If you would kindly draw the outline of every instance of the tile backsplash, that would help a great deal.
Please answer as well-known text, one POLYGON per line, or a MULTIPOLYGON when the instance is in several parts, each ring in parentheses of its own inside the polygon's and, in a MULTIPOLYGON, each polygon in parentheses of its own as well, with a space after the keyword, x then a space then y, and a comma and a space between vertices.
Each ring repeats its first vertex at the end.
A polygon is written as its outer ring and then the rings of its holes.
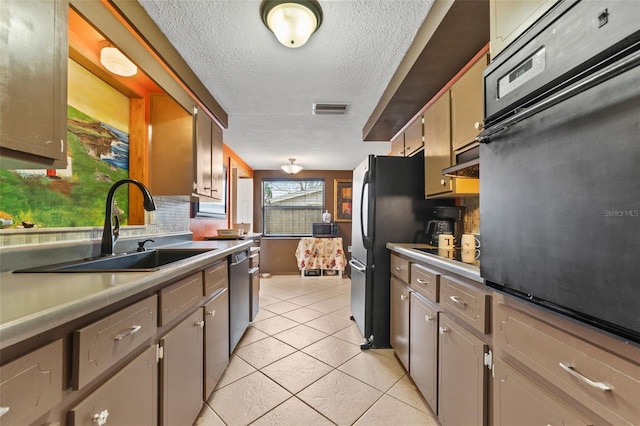
MULTIPOLYGON (((190 220, 190 198, 186 196, 155 196, 154 200, 157 208, 155 212, 145 212, 145 219, 146 225, 139 225, 121 227, 121 237, 141 236, 185 232, 189 232, 190 220)), ((13 229, 0 230, 0 247, 81 240, 100 240, 102 236, 102 227, 78 227, 76 228, 47 228, 13 229)))

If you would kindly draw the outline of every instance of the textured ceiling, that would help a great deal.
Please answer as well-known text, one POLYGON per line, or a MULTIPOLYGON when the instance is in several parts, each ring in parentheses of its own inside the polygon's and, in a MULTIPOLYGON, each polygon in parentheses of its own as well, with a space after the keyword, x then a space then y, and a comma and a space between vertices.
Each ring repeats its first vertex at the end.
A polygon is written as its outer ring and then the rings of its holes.
POLYGON ((434 0, 320 0, 324 18, 321 26, 306 45, 294 50, 282 46, 263 24, 259 14, 260 0, 138 0, 142 6, 229 115, 229 128, 224 130, 224 142, 255 170, 277 169, 291 158, 309 170, 351 170, 368 154, 387 154, 391 148, 389 142, 363 142, 362 130, 428 13, 434 0), (347 114, 343 116, 316 116, 312 114, 312 103, 350 103, 347 114))

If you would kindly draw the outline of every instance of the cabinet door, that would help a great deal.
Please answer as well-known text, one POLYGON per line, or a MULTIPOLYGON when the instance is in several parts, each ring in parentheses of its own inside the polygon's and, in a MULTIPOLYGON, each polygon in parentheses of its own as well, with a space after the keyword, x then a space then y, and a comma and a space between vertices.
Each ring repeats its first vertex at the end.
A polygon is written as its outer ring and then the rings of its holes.
POLYGON ((173 329, 161 338, 160 342, 163 352, 163 358, 161 362, 161 417, 162 426, 192 424, 202 408, 203 398, 203 331, 204 325, 202 308, 197 310, 181 322, 173 329))
POLYGON ((491 57, 494 58, 508 45, 512 42, 549 9, 558 0, 531 0, 523 1, 501 0, 492 0, 489 2, 490 20, 490 43, 491 57))
POLYGON ((487 350, 486 346, 482 341, 442 312, 439 316, 439 403, 438 416, 442 424, 455 425, 485 425, 487 421, 487 389, 488 371, 484 365, 484 355, 487 350))
POLYGON ((398 135, 393 139, 391 141, 391 156, 397 156, 401 157, 405 156, 404 143, 404 136, 405 136, 404 132, 398 135))
POLYGON ((419 150, 424 146, 423 129, 423 124, 424 122, 423 117, 419 117, 408 127, 404 133, 404 156, 409 156, 419 150))
POLYGON ((223 152, 223 131, 214 121, 212 125, 211 152, 212 159, 211 166, 211 177, 212 181, 211 190, 211 198, 220 201, 226 196, 226 188, 223 188, 226 180, 224 175, 225 171, 223 167, 224 163, 223 152))
POLYGON ((205 386, 204 399, 207 400, 228 364, 229 360, 229 305, 228 290, 224 287, 211 301, 205 305, 205 344, 204 348, 205 382, 205 386))
POLYGON ((0 26, 2 33, 0 40, 0 84, 2 88, 0 99, 0 146, 2 154, 2 167, 25 167, 28 162, 30 168, 65 168, 67 154, 66 133, 68 37, 68 2, 64 0, 35 0, 31 1, 0 1, 0 26), (7 158, 23 160, 14 166, 7 158))
POLYGON ((446 92, 431 105, 424 113, 425 151, 425 188, 426 196, 430 196, 440 194, 447 193, 452 191, 452 181, 450 177, 446 176, 442 176, 442 169, 449 167, 451 164, 451 141, 450 118, 450 93, 446 92))
POLYGON ((191 195, 193 191, 194 166, 193 161, 193 116, 167 94, 151 94, 150 99, 150 123, 152 130, 150 141, 149 164, 149 179, 151 194, 156 195, 191 195))
POLYGON ((410 353, 411 367, 410 376, 435 414, 438 412, 437 400, 438 338, 438 309, 419 296, 413 291, 410 296, 410 353))
POLYGON ((454 151, 475 141, 479 131, 475 124, 483 122, 484 111, 483 101, 484 97, 483 88, 483 72, 487 65, 487 56, 483 55, 476 63, 463 74, 459 80, 455 82, 451 88, 451 121, 452 133, 451 137, 452 149, 454 151))
POLYGON ((390 341, 396 355, 404 366, 407 371, 410 371, 409 345, 409 315, 410 311, 409 290, 401 281, 394 277, 391 277, 391 296, 390 313, 391 317, 390 330, 390 341))
POLYGON ((498 358, 494 365, 495 384, 494 391, 494 420, 496 425, 518 425, 525 426, 532 425, 581 425, 594 424, 573 411, 536 384, 531 380, 498 358))
POLYGON ((199 195, 211 197, 212 193, 212 148, 211 144, 212 128, 213 124, 211 119, 202 111, 197 111, 194 115, 194 141, 195 149, 194 153, 195 175, 195 187, 194 192, 199 195))
POLYGON ((122 369, 79 404, 70 410, 69 417, 71 426, 84 425, 88 426, 97 424, 118 425, 152 425, 157 424, 157 394, 158 390, 157 381, 158 376, 156 346, 152 346, 122 369), (100 423, 103 419, 106 423, 100 423))

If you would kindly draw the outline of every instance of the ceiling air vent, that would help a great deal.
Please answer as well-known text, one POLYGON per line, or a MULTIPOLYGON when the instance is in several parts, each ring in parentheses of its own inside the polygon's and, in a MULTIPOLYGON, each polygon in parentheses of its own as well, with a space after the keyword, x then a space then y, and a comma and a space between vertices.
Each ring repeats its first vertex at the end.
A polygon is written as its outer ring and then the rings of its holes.
POLYGON ((348 103, 313 103, 313 115, 345 115, 349 105, 348 103))

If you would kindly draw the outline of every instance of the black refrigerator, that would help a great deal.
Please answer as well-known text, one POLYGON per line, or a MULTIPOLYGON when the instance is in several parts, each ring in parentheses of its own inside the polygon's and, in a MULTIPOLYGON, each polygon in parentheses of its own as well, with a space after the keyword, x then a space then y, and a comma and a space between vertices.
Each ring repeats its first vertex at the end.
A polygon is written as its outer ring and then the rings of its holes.
POLYGON ((353 172, 352 246, 351 267, 351 309, 353 317, 365 339, 361 349, 390 347, 390 254, 386 247, 387 242, 413 242, 416 232, 424 227, 424 213, 429 205, 425 199, 424 186, 424 157, 420 155, 412 157, 399 157, 369 155, 353 172))

